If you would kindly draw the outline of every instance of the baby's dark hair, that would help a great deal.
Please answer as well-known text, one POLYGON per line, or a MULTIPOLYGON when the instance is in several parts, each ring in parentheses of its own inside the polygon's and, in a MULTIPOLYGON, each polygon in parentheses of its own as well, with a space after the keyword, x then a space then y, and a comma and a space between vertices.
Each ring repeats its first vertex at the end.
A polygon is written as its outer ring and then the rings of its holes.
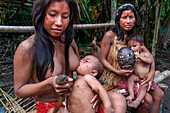
POLYGON ((100 42, 102 41, 103 37, 103 35, 99 35, 97 38, 97 41, 100 42))
POLYGON ((98 57, 94 56, 96 59, 97 57, 96 63, 95 61, 95 66, 94 70, 95 68, 98 73, 98 76, 97 74, 96 79, 99 79, 103 73, 104 69, 103 63, 102 63, 98 57))
POLYGON ((132 34, 127 37, 126 44, 130 41, 136 41, 140 43, 140 44, 144 43, 144 39, 143 38, 140 34, 134 33, 132 34))

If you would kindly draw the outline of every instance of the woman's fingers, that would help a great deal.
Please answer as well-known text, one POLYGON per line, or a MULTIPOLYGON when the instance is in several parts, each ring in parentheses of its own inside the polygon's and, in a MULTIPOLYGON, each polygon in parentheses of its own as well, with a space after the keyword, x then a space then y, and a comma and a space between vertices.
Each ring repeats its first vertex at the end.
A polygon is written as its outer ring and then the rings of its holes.
POLYGON ((153 82, 149 81, 149 85, 147 91, 149 91, 152 85, 152 83, 153 82))
POLYGON ((71 88, 68 89, 56 89, 56 91, 58 94, 59 95, 63 95, 68 94, 68 96, 71 91, 71 88))
POLYGON ((97 94, 92 98, 91 103, 94 103, 98 98, 98 94, 97 94))
POLYGON ((92 108, 94 109, 99 105, 100 101, 100 99, 97 99, 94 103, 92 108))

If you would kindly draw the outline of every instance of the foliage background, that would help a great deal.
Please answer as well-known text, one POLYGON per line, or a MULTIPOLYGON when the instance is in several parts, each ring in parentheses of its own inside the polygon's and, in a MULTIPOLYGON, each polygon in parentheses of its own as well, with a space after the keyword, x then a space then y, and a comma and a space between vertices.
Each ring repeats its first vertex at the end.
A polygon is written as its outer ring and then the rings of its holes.
MULTIPOLYGON (((156 66, 156 70, 164 71, 165 70, 170 69, 170 40, 169 36, 170 32, 170 0, 74 0, 76 1, 80 11, 79 16, 79 24, 85 24, 106 23, 111 22, 111 1, 116 5, 116 8, 120 6, 121 4, 126 3, 130 3, 134 4, 135 8, 137 9, 139 18, 138 23, 138 30, 142 35, 145 39, 145 44, 151 53, 152 51, 153 43, 157 44, 156 45, 156 56, 155 60, 156 66), (155 32, 159 34, 158 35, 157 41, 153 41, 155 32), (160 19, 156 19, 157 16, 160 19), (157 12, 157 7, 159 9, 157 12), (155 28, 158 27, 158 30, 155 28), (159 23, 161 24, 156 24, 159 23)), ((0 0, 0 26, 31 26, 32 24, 31 16, 32 6, 35 0, 0 0)), ((1 80, 0 82, 2 85, 4 80, 6 84, 8 81, 12 81, 13 77, 13 65, 12 67, 14 53, 19 43, 29 37, 32 33, 28 32, 28 33, 0 33, 0 76, 1 80)), ((95 36, 103 35, 110 28, 99 28, 95 29, 78 29, 74 31, 76 31, 76 35, 75 39, 80 50, 80 54, 84 55, 91 54, 91 42, 95 36)), ((170 89, 168 91, 165 98, 166 102, 164 108, 164 113, 168 113, 170 110, 170 103, 169 99, 170 89)), ((170 77, 163 82, 169 84, 170 77)))
MULTIPOLYGON (((133 3, 138 12, 138 30, 142 35, 145 39, 145 44, 150 51, 151 52, 153 51, 154 45, 152 44, 155 44, 156 52, 160 50, 165 50, 169 52, 170 51, 169 46, 168 39, 169 41, 170 27, 170 1, 168 0, 118 0, 120 1, 114 0, 75 0, 77 4, 79 11, 79 24, 90 24, 103 23, 107 23, 111 22, 111 3, 115 4, 116 8, 125 3, 133 3), (157 34, 157 37, 154 35, 157 34)), ((34 1, 35 0, 25 0, 21 1, 19 0, 0 0, 0 25, 7 26, 30 26, 32 25, 31 14, 32 8, 34 1)), ((0 33, 0 61, 12 61, 14 53, 19 43, 27 38, 32 34, 34 33, 0 33)), ((104 33, 110 28, 99 28, 95 29, 79 29, 75 30, 76 34, 75 39, 79 48, 86 48, 87 46, 91 46, 92 41, 95 36, 104 35, 104 33)))

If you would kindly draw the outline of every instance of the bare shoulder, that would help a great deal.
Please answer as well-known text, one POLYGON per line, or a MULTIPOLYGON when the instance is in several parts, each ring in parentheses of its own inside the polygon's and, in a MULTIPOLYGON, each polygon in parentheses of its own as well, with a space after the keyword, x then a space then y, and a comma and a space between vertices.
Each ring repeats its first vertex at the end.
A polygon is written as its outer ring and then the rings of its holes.
POLYGON ((106 32, 104 36, 110 38, 114 38, 115 37, 115 33, 112 32, 112 30, 110 30, 106 32))
POLYGON ((25 57, 25 55, 29 56, 30 55, 29 52, 34 43, 34 39, 35 35, 33 35, 31 36, 27 39, 21 42, 18 47, 15 53, 14 59, 15 58, 21 56, 25 57))
POLYGON ((113 31, 112 33, 112 30, 110 30, 106 32, 103 38, 104 42, 110 42, 114 41, 114 39, 116 35, 113 31))
POLYGON ((17 49, 20 50, 28 50, 32 47, 34 43, 34 39, 35 35, 33 35, 31 36, 27 39, 21 42, 19 45, 17 49))
POLYGON ((87 75, 84 75, 84 81, 88 83, 90 82, 93 83, 91 82, 95 83, 93 82, 98 81, 95 77, 89 74, 85 74, 87 75))

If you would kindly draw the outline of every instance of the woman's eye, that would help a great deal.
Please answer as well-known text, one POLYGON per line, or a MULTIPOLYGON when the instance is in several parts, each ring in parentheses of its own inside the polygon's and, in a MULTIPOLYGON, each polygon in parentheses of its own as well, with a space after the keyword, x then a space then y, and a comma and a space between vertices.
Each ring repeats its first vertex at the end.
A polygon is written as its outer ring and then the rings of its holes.
POLYGON ((63 18, 66 19, 70 17, 68 15, 64 15, 63 18))
POLYGON ((124 19, 126 19, 126 16, 123 16, 125 17, 121 17, 124 19))
POLYGON ((56 15, 54 14, 48 14, 53 17, 54 16, 56 15))
POLYGON ((134 16, 130 16, 130 18, 134 18, 134 16))

